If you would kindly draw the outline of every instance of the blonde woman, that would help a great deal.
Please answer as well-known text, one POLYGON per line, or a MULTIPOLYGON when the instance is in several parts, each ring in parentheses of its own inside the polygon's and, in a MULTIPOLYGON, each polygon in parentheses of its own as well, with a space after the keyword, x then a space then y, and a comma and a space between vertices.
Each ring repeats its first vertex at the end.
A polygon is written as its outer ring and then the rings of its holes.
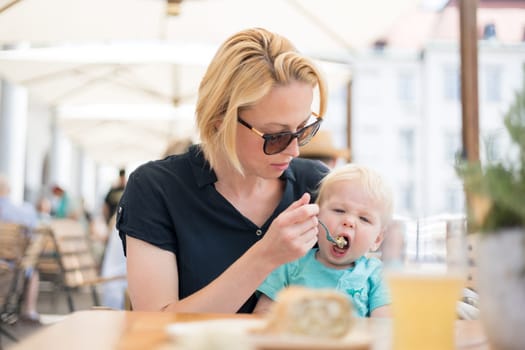
POLYGON ((309 142, 319 128, 326 108, 325 84, 318 70, 309 59, 299 53, 286 38, 263 29, 248 29, 235 34, 223 43, 210 64, 200 85, 196 114, 201 143, 193 146, 185 153, 145 164, 131 174, 118 210, 117 226, 126 249, 129 292, 134 310, 162 310, 182 312, 251 312, 256 304, 255 289, 273 269, 282 264, 300 258, 316 244, 318 229, 318 206, 312 203, 311 192, 328 170, 318 162, 297 159, 300 146, 309 142), (319 98, 318 107, 313 111, 313 99, 316 92, 319 98))

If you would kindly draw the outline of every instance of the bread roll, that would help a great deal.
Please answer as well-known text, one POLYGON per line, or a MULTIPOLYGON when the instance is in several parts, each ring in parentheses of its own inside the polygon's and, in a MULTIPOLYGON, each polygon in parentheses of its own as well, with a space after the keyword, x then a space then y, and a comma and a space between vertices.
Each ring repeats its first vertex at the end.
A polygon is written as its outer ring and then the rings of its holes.
POLYGON ((297 286, 293 286, 285 289, 278 294, 276 300, 267 316, 267 324, 262 333, 302 335, 327 338, 338 338, 347 334, 353 324, 352 307, 351 301, 343 294, 337 291, 328 289, 311 289, 297 286))

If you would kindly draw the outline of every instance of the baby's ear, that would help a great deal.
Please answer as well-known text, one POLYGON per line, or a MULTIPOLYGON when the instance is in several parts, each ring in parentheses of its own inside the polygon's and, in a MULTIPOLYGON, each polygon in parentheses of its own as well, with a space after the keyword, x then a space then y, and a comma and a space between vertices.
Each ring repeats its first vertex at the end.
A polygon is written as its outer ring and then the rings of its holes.
POLYGON ((384 238, 384 233, 385 229, 383 227, 373 243, 372 244, 370 248, 371 251, 377 251, 380 246, 384 238))

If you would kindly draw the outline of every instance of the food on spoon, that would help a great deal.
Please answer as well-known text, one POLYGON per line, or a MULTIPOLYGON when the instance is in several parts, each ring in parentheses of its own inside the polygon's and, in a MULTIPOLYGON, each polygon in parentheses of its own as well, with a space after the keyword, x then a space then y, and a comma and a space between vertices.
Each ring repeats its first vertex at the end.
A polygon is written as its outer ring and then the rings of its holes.
POLYGON ((261 333, 296 335, 327 338, 338 338, 342 337, 348 333, 353 324, 352 305, 349 299, 343 294, 335 290, 325 289, 312 289, 296 286, 292 286, 285 289, 278 294, 276 300, 267 316, 267 324, 261 333))
POLYGON ((339 248, 344 248, 348 243, 346 239, 342 236, 340 236, 336 238, 336 243, 339 248))

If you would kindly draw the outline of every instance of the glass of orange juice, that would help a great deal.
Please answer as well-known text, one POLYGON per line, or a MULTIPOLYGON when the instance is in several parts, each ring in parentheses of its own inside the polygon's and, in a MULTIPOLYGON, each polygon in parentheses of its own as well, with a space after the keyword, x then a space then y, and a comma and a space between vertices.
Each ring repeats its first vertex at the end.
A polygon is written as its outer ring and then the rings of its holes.
POLYGON ((436 349, 444 350, 455 349, 454 324, 457 317, 456 306, 466 281, 466 264, 465 221, 463 217, 438 217, 414 221, 395 221, 386 233, 382 248, 383 259, 385 266, 385 276, 390 289, 392 300, 393 327, 392 340, 394 350, 436 349))

